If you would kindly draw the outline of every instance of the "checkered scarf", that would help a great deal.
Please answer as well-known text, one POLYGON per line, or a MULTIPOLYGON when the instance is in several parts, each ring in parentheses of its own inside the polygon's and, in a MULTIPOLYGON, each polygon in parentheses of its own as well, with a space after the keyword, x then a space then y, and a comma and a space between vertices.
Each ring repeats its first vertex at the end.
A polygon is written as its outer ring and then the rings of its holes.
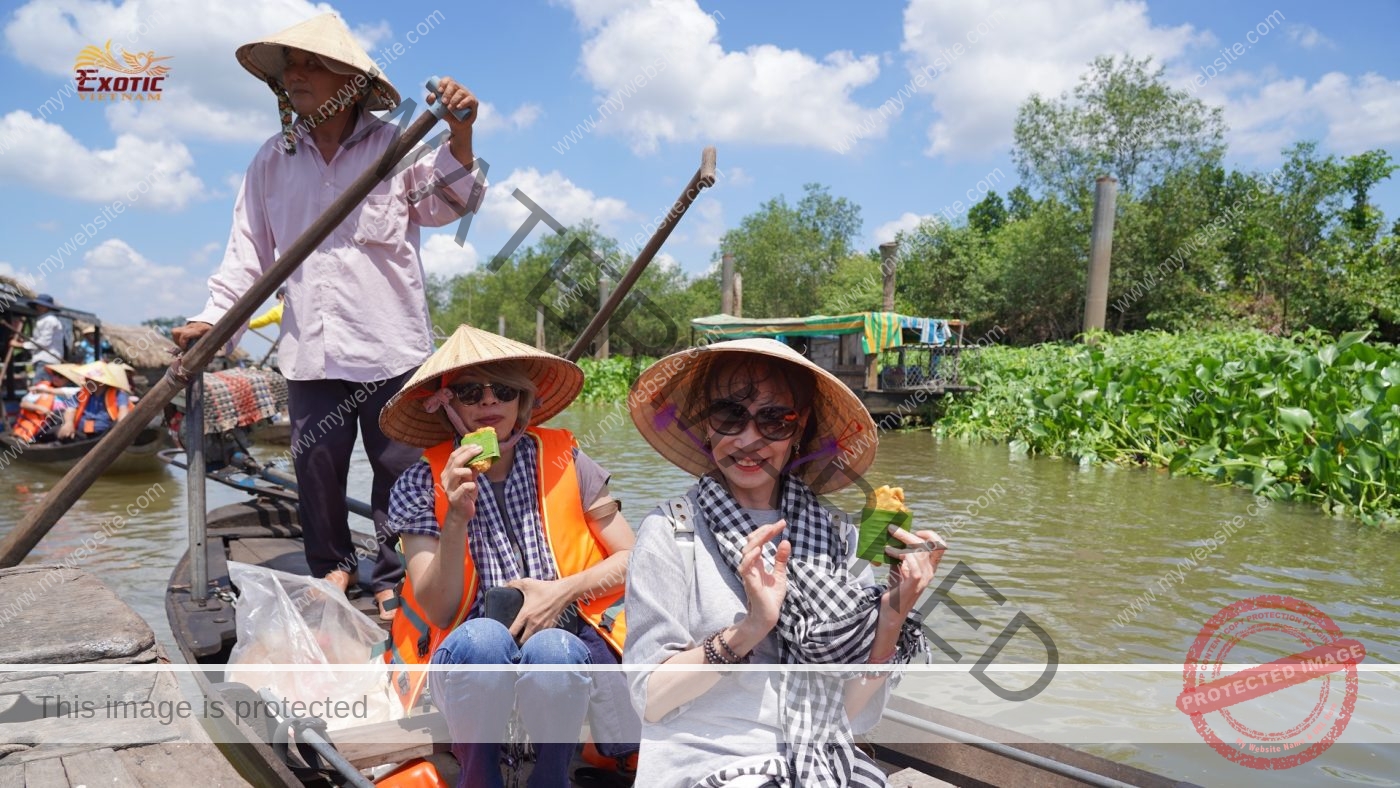
POLYGON ((542 580, 557 580, 558 571, 547 543, 540 514, 537 487, 537 448, 534 439, 528 435, 516 443, 512 466, 505 482, 505 512, 500 511, 490 481, 483 474, 476 477, 481 490, 476 503, 476 514, 468 524, 468 542, 471 555, 480 579, 477 600, 473 605, 474 615, 484 589, 505 585, 509 581, 527 577, 542 580), (524 567, 518 561, 507 528, 513 530, 524 560, 524 567))
MULTIPOLYGON (((807 485, 792 475, 782 476, 780 510, 787 523, 784 535, 793 548, 787 569, 787 591, 776 628, 783 665, 865 663, 874 638, 883 586, 858 586, 846 565, 843 535, 807 485)), ((883 774, 868 757, 854 746, 844 707, 844 681, 857 675, 848 671, 815 672, 793 671, 779 683, 780 723, 789 745, 785 764, 779 757, 762 762, 739 763, 709 776, 698 785, 719 787, 742 775, 766 775, 782 786, 885 786, 883 774)), ((736 575, 747 538, 757 527, 722 484, 710 475, 699 480, 697 502, 717 540, 724 561, 736 575)), ((906 662, 919 647, 918 635, 905 626, 895 660, 906 662)), ((775 560, 776 546, 770 542, 762 548, 769 565, 775 560)))

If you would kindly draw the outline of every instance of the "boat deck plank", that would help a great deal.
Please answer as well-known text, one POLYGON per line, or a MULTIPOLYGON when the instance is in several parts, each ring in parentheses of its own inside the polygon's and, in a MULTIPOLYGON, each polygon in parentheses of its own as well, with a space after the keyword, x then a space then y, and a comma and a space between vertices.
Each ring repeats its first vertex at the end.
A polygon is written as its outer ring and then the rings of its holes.
POLYGON ((167 742, 119 750, 115 753, 128 774, 132 775, 136 784, 149 788, 183 788, 194 783, 209 788, 238 788, 249 785, 216 749, 216 745, 167 742))
POLYGON ((95 578, 79 570, 59 566, 27 565, 0 571, 0 594, 19 603, 6 639, 0 642, 0 662, 11 664, 105 666, 92 669, 42 668, 0 674, 0 786, 120 786, 247 785, 207 736, 193 715, 172 711, 185 701, 173 672, 166 670, 112 670, 113 665, 149 666, 167 662, 148 625, 95 578))
POLYGON ((101 786, 138 786, 142 785, 126 768, 114 749, 108 748, 90 750, 63 757, 61 761, 69 783, 75 786, 84 785, 90 788, 101 786))
POLYGON ((907 768, 888 776, 887 781, 889 788, 954 788, 954 784, 925 774, 912 768, 907 768))
POLYGON ((23 765, 25 785, 36 786, 43 786, 47 788, 65 788, 70 785, 60 758, 55 757, 30 761, 23 765))

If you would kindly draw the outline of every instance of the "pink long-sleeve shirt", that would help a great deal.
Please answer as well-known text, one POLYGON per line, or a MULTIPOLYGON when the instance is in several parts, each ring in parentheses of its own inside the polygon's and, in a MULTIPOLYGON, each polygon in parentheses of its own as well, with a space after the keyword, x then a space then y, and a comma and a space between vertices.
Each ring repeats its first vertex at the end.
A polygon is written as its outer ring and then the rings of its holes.
MULTIPOLYGON (((279 356, 282 373, 290 380, 337 379, 360 382, 385 380, 421 364, 434 349, 420 251, 420 227, 448 225, 480 207, 486 186, 462 168, 445 143, 378 185, 288 279, 279 356), (410 205, 409 194, 421 192, 429 195, 410 205), (442 190, 432 188, 434 180, 452 181, 442 190)), ((223 263, 209 281, 210 297, 203 311, 189 320, 214 324, 291 243, 319 217, 378 158, 396 136, 396 123, 384 122, 350 148, 340 147, 328 164, 309 138, 303 137, 294 156, 282 152, 280 134, 263 144, 249 167, 235 204, 232 230, 223 263)), ((367 111, 357 118, 356 133, 375 120, 367 111)), ((236 346, 241 330, 229 344, 236 346)))

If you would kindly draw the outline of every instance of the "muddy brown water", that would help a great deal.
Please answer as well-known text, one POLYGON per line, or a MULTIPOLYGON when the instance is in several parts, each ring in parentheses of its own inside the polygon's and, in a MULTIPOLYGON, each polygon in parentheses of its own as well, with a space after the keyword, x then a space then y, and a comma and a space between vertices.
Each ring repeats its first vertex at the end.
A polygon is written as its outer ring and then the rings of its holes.
MULTIPOLYGON (((1007 601, 997 606, 965 579, 951 593, 987 626, 972 629, 942 606, 929 615, 928 624, 964 661, 983 652, 1016 611, 1023 611, 1053 640, 1060 665, 1101 664, 1177 666, 1171 680, 1180 691, 1182 661, 1206 621, 1227 605, 1260 594, 1284 594, 1305 600, 1331 616, 1344 634, 1365 643, 1368 663, 1395 664, 1400 653, 1400 537, 1325 516, 1312 507, 1289 504, 1261 505, 1244 491, 1141 469, 1079 467, 1069 462, 1013 456, 1005 447, 936 441, 927 431, 884 434, 878 461, 867 477, 872 483, 904 486, 917 523, 942 529, 951 541, 940 579, 960 560, 1007 601)), ((32 553, 28 561, 63 561, 104 528, 114 534, 79 563, 97 575, 149 622, 170 653, 174 653, 161 597, 170 571, 187 544, 184 473, 161 469, 153 473, 101 478, 32 553)), ((1367 721, 1369 731, 1294 769, 1261 773, 1228 762, 1203 743, 1085 745, 1100 754, 1200 784, 1400 785, 1400 755, 1375 732, 1400 732, 1400 711, 1385 702, 1397 693, 1362 691, 1352 722, 1367 721)), ((656 503, 683 491, 691 479, 656 456, 617 407, 576 407, 553 422, 573 430, 586 450, 613 474, 612 488, 633 524, 656 503)), ((1083 693, 1044 714, 1111 730, 1142 725, 1142 701, 1108 690, 1083 693)), ((17 522, 60 477, 54 473, 16 463, 0 471, 0 532, 17 522)), ((1019 638, 1005 651, 1007 661, 1044 661, 1030 638, 1019 638)), ((901 690, 935 706, 941 701, 937 682, 907 681, 901 690)), ((351 471, 350 494, 367 499, 370 474, 361 454, 351 471)), ((210 507, 239 500, 239 492, 212 483, 206 488, 210 507)), ((834 500, 850 510, 860 505, 859 495, 843 493, 834 500)), ((260 447, 264 459, 283 453, 285 447, 260 447)), ((948 654, 937 652, 934 663, 954 665, 948 654)), ((1075 681, 1062 671, 1054 681, 1075 681)))

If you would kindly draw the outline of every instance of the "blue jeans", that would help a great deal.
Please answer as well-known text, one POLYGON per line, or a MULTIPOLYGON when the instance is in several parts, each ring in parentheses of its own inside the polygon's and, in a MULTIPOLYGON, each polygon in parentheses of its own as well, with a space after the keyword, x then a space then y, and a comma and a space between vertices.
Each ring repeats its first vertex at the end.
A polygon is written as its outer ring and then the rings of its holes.
MULTIPOLYGON (((590 675, 583 671, 476 671, 464 669, 429 673, 429 685, 436 705, 444 712, 453 741, 452 750, 462 767, 458 788, 500 788, 504 783, 499 764, 511 709, 517 710, 536 748, 537 760, 528 784, 532 788, 569 786, 568 770, 588 707, 590 695, 590 675)), ((433 665, 590 665, 589 649, 579 638, 560 629, 547 629, 536 633, 522 646, 517 646, 506 627, 493 619, 473 618, 456 627, 432 656, 433 665)))

